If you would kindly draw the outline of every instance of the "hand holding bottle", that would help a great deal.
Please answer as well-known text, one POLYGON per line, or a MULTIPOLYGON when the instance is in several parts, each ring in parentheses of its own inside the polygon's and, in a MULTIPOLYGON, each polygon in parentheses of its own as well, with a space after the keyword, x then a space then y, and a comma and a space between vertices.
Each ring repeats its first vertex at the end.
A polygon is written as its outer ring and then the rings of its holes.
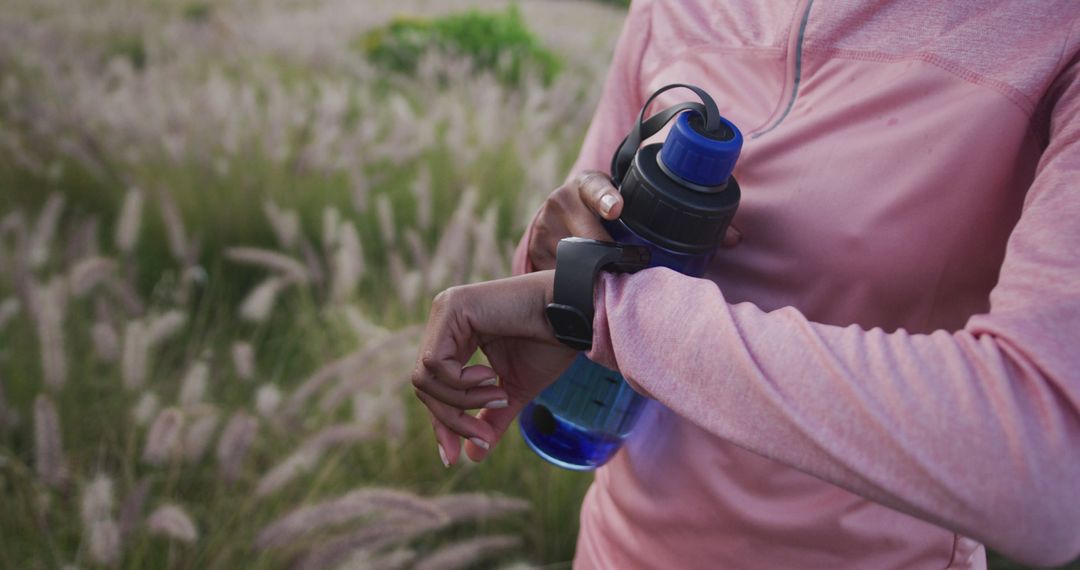
POLYGON ((581 237, 611 242, 611 237, 600 221, 617 219, 622 209, 623 199, 606 174, 596 171, 585 171, 551 193, 542 205, 534 220, 528 245, 528 257, 534 268, 538 270, 555 268, 556 248, 559 240, 566 237, 581 237))
MULTIPOLYGON (((555 267, 555 252, 559 240, 566 237, 580 237, 612 242, 612 238, 600 220, 610 221, 618 219, 623 207, 623 199, 607 175, 598 171, 587 170, 581 173, 566 184, 553 191, 543 203, 534 220, 528 245, 528 258, 536 270, 551 269, 555 267)), ((732 225, 727 228, 721 246, 728 249, 736 245, 742 240, 739 230, 732 225)))

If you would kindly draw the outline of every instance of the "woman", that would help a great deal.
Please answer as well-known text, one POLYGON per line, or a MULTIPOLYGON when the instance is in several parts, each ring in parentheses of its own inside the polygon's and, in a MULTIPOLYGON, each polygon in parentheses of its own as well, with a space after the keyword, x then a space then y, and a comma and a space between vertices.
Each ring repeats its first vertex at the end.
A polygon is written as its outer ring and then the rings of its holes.
MULTIPOLYGON (((445 463, 457 462, 462 436, 471 457, 481 460, 502 435, 518 411, 566 366, 574 352, 556 343, 541 311, 550 298, 554 244, 564 236, 606 237, 594 215, 615 218, 622 203, 600 174, 647 95, 668 82, 697 83, 718 99, 723 113, 747 134, 736 174, 744 196, 735 224, 743 234, 739 247, 719 252, 703 280, 657 268, 630 275, 602 275, 595 293, 593 360, 620 371, 637 390, 660 402, 619 454, 598 472, 584 503, 575 566, 585 568, 985 568, 984 543, 1028 564, 1061 564, 1080 554, 1080 157, 1080 5, 1070 2, 728 2, 645 0, 633 4, 596 115, 570 182, 547 199, 518 251, 518 277, 452 289, 436 298, 413 381, 430 412, 445 463), (479 345, 492 366, 461 367, 479 345), (475 419, 463 411, 485 407, 475 419)), ((689 96, 675 91, 662 96, 655 109, 689 96)))

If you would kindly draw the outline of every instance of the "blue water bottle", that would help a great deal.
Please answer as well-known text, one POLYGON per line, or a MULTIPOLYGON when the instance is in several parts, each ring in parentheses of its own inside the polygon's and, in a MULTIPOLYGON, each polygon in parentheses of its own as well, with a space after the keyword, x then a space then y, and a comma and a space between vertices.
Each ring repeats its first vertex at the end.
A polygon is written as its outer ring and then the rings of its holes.
MULTIPOLYGON (((720 115, 713 99, 699 87, 674 83, 655 91, 642 108, 636 124, 613 156, 611 174, 625 202, 619 219, 603 223, 616 242, 645 246, 650 252, 649 266, 663 266, 694 277, 702 275, 734 215, 740 199, 740 189, 732 173, 744 140, 738 128, 720 115), (645 120, 645 113, 652 101, 661 93, 678 86, 692 90, 703 103, 689 102, 670 107, 645 120), (652 144, 639 148, 642 141, 654 135, 675 116, 675 123, 663 144, 652 144)), ((609 461, 630 434, 647 400, 632 390, 619 373, 592 362, 582 353, 553 384, 527 405, 519 416, 520 431, 528 445, 542 458, 562 468, 581 471, 594 469, 609 461)))

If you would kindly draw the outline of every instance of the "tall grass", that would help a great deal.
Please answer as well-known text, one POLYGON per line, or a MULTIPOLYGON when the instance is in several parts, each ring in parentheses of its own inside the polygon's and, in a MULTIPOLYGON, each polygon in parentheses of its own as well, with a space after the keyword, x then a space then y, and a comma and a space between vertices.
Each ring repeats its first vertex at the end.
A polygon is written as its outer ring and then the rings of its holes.
MULTIPOLYGON (((563 564, 572 556, 578 505, 589 479, 549 468, 511 435, 483 465, 443 469, 425 416, 406 385, 431 293, 454 283, 505 275, 513 242, 543 195, 562 180, 592 110, 620 13, 593 6, 577 6, 577 31, 533 2, 522 5, 523 17, 568 64, 550 86, 533 77, 514 87, 442 54, 423 58, 413 76, 373 69, 353 47, 357 38, 410 6, 410 2, 239 0, 195 6, 181 1, 100 0, 74 9, 66 2, 12 0, 0 16, 0 501, 0 567, 255 568, 335 566, 444 568, 515 563, 563 564)), ((445 9, 502 6, 495 2, 449 2, 445 9)))

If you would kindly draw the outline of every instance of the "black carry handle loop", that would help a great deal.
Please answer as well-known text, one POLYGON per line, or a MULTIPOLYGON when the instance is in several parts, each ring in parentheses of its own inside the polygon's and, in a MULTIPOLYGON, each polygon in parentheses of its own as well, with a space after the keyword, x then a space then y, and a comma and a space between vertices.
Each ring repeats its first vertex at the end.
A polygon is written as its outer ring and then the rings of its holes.
POLYGON ((686 84, 669 84, 655 91, 644 104, 634 127, 620 145, 612 159, 611 175, 614 185, 618 187, 627 172, 642 141, 656 134, 677 114, 688 110, 697 112, 704 120, 706 134, 718 131, 721 127, 720 115, 715 101, 701 88, 686 84), (701 99, 702 103, 689 102, 675 105, 657 113, 645 121, 645 113, 656 97, 666 91, 679 87, 686 88, 692 91, 701 99))

